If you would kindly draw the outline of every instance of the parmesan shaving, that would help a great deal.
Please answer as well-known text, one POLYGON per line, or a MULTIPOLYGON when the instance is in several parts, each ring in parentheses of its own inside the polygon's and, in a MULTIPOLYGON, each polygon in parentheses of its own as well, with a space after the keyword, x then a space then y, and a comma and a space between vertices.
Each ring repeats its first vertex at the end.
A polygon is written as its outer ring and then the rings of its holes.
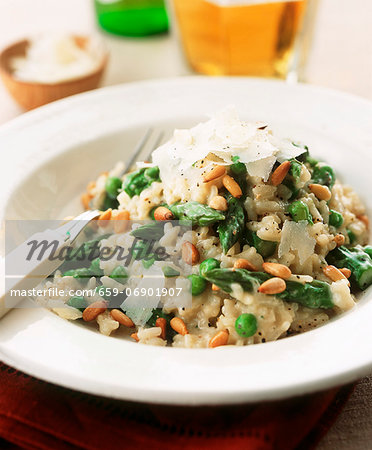
POLYGON ((235 109, 230 107, 218 113, 209 120, 190 129, 180 130, 175 130, 172 138, 166 143, 154 151, 152 156, 153 164, 159 166, 161 179, 166 183, 170 180, 180 176, 193 178, 193 172, 197 170, 193 165, 198 161, 212 161, 216 156, 221 164, 230 165, 234 156, 239 157, 239 161, 247 164, 248 175, 259 177, 267 181, 275 161, 293 158, 303 153, 303 149, 294 145, 288 140, 282 140, 275 137, 266 129, 261 129, 262 123, 245 122, 240 120, 235 109))
POLYGON ((316 242, 315 239, 310 236, 308 232, 308 225, 307 221, 294 222, 286 220, 282 228, 280 246, 279 244, 278 252, 279 258, 291 251, 293 252, 297 252, 300 264, 303 265, 306 261, 314 252, 316 242))
POLYGON ((276 158, 275 156, 270 156, 268 157, 263 159, 248 163, 247 166, 247 170, 250 175, 254 177, 260 177, 266 182, 268 179, 272 170, 272 168, 275 162, 276 158))

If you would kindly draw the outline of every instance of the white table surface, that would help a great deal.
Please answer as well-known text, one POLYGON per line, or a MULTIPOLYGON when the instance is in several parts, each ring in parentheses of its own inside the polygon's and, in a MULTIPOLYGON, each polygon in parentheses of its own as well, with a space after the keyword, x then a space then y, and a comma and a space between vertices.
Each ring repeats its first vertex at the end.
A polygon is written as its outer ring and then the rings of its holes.
MULTIPOLYGON (((306 78, 308 82, 349 92, 372 100, 372 0, 320 0, 320 8, 318 14, 312 51, 309 60, 306 78)), ((0 0, 0 49, 20 38, 47 31, 66 31, 84 33, 99 32, 96 26, 93 8, 93 0, 0 0)), ((111 55, 111 60, 102 85, 108 85, 145 79, 187 75, 192 73, 183 58, 176 40, 172 35, 140 39, 126 39, 101 33, 111 55)), ((333 427, 320 443, 319 448, 325 450, 337 448, 341 450, 347 449, 360 450, 372 447, 372 378, 366 378, 360 382, 333 427)), ((7 94, 4 87, 0 83, 0 124, 18 116, 22 111, 7 94)))

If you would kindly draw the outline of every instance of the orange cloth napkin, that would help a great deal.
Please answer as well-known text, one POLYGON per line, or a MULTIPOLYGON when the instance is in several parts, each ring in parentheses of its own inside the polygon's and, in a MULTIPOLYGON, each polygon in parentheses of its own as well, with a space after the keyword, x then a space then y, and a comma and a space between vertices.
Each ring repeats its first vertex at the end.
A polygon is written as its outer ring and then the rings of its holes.
POLYGON ((31 377, 0 362, 0 448, 10 448, 9 443, 28 449, 113 449, 127 448, 172 450, 179 449, 221 449, 284 450, 313 448, 331 425, 352 391, 350 386, 288 400, 251 405, 247 404, 229 406, 187 407, 161 406, 119 401, 86 394, 60 387, 31 377))

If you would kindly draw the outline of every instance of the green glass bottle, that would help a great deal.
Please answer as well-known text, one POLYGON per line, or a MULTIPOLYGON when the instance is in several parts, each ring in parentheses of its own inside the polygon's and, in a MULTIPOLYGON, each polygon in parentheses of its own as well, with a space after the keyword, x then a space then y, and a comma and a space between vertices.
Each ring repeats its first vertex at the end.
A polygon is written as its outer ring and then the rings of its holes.
POLYGON ((167 12, 166 12, 164 0, 95 0, 95 5, 98 21, 102 28, 112 33, 121 35, 137 37, 166 32, 169 26, 167 12))

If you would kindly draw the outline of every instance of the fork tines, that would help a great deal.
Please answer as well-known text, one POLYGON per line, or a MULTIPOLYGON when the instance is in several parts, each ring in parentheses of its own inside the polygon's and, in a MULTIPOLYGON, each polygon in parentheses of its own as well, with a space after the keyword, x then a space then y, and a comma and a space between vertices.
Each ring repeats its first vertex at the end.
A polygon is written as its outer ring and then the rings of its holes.
POLYGON ((128 172, 136 161, 150 161, 152 152, 160 145, 164 137, 164 131, 160 131, 156 132, 150 127, 141 138, 136 147, 131 157, 125 166, 121 173, 121 176, 128 172))

